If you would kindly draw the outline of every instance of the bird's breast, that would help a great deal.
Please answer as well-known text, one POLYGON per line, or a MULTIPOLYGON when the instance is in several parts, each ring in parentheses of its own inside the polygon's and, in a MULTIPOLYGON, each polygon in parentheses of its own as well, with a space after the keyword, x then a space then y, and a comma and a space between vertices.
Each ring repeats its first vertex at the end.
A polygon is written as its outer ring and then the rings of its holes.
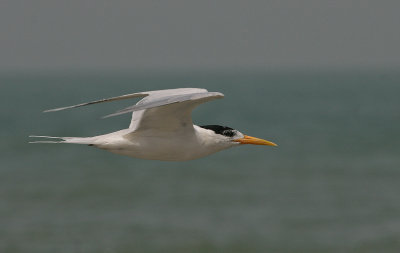
POLYGON ((139 134, 130 137, 122 142, 114 143, 111 142, 105 145, 98 146, 98 147, 109 151, 116 154, 124 155, 142 159, 155 160, 176 161, 180 161, 196 159, 214 153, 211 149, 207 148, 195 135, 186 134, 172 135, 150 134, 139 134))
POLYGON ((159 137, 148 136, 146 137, 141 137, 133 140, 134 146, 131 155, 132 156, 144 159, 158 160, 179 161, 186 160, 190 160, 202 157, 208 154, 207 150, 198 139, 193 136, 179 136, 159 137))

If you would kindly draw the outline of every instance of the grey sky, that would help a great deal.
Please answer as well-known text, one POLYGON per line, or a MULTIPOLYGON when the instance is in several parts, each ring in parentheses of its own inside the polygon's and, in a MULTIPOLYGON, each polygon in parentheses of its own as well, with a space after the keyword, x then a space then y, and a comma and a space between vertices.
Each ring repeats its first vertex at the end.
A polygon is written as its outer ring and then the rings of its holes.
POLYGON ((0 70, 94 70, 113 69, 117 70, 232 69, 264 69, 332 67, 384 67, 400 68, 400 1, 361 1, 343 0, 329 1, 317 0, 237 1, 232 0, 214 1, 104 1, 98 0, 36 1, 0 0, 0 70))

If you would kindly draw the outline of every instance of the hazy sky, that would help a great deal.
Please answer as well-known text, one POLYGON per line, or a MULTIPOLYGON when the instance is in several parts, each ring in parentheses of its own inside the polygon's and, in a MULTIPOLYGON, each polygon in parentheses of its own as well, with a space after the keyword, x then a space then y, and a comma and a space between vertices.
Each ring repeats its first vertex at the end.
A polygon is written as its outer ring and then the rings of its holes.
POLYGON ((192 1, 137 1, 67 0, 61 1, 19 0, 0 0, 0 70, 102 70, 107 69, 128 70, 231 69, 253 69, 316 68, 381 67, 400 68, 400 1, 368 0, 334 0, 330 1, 316 0, 237 1, 233 0, 213 1, 200 0, 192 1))

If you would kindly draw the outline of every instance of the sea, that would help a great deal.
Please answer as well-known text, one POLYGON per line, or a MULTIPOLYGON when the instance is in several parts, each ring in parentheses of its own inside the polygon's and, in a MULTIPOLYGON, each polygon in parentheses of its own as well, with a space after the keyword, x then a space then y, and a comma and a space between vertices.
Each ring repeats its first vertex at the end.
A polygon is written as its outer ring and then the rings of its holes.
POLYGON ((104 253, 152 252, 175 253, 331 252, 400 252, 400 71, 372 70, 339 71, 201 72, 52 72, 0 73, 0 253, 30 252, 51 253, 89 252, 104 253), (121 156, 84 145, 50 144, 29 144, 29 135, 72 136, 92 136, 128 128, 130 115, 101 119, 105 115, 138 102, 134 99, 107 103, 44 114, 43 110, 136 92, 181 87, 196 87, 224 93, 226 97, 201 105, 192 114, 195 125, 217 124, 232 127, 246 134, 276 142, 279 147, 242 145, 198 160, 182 162, 150 161, 121 156))

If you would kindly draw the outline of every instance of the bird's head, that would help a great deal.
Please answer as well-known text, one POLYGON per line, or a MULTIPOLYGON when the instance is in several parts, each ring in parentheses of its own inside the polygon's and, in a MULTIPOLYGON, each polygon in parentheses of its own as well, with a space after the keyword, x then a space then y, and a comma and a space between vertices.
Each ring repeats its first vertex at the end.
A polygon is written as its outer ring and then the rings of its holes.
POLYGON ((213 131, 214 139, 221 143, 225 143, 228 145, 246 144, 261 145, 276 146, 278 145, 274 143, 266 140, 246 135, 232 128, 226 126, 214 125, 206 125, 200 127, 202 128, 213 131))

